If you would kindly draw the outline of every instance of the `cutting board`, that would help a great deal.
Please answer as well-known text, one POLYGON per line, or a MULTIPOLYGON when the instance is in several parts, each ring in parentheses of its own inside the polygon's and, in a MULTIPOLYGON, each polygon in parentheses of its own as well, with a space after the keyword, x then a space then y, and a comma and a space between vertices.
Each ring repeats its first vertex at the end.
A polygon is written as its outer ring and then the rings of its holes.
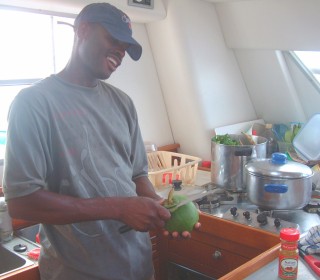
POLYGON ((258 120, 253 120, 251 121, 238 123, 226 126, 223 126, 215 128, 214 131, 216 135, 233 134, 241 134, 241 132, 245 132, 249 134, 253 134, 251 132, 251 128, 254 123, 266 124, 265 123, 263 119, 256 119, 258 120))

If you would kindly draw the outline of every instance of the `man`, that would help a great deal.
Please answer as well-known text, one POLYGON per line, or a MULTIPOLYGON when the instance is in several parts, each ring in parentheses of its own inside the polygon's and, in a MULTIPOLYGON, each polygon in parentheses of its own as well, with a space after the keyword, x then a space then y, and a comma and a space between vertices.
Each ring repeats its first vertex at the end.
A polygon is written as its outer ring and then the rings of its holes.
POLYGON ((148 230, 163 228, 171 213, 161 205, 161 199, 155 192, 147 176, 147 161, 136 112, 132 101, 124 92, 100 80, 106 80, 119 67, 126 52, 136 61, 141 57, 142 47, 133 39, 130 20, 122 11, 107 3, 95 3, 85 7, 77 17, 74 24, 75 38, 71 57, 65 68, 60 73, 51 76, 20 92, 14 101, 9 112, 7 148, 5 157, 4 190, 11 217, 42 223, 40 236, 42 247, 39 262, 41 279, 73 280, 104 279, 148 280, 153 279, 152 252, 148 230), (127 225, 135 229, 122 234, 119 233, 119 227, 127 225))

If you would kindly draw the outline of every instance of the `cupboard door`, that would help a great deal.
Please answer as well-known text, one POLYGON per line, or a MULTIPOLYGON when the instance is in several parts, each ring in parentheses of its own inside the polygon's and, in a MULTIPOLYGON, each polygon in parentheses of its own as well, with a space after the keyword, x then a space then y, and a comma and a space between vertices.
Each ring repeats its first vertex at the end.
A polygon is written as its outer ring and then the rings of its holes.
POLYGON ((160 280, 161 265, 160 256, 160 238, 158 237, 156 232, 150 232, 150 236, 152 247, 152 256, 155 273, 155 280, 160 280))
POLYGON ((220 247, 190 239, 191 240, 170 240, 168 243, 168 262, 173 262, 182 265, 209 276, 217 278, 222 276, 248 261, 249 259, 235 253, 234 252, 237 252, 237 248, 234 248, 235 251, 231 252, 220 247))

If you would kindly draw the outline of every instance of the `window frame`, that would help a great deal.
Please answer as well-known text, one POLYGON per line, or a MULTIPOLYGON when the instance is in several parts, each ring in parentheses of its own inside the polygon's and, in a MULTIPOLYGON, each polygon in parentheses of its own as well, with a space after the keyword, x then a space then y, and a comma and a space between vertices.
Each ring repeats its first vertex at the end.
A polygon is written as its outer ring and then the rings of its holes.
POLYGON ((303 62, 294 51, 288 51, 289 56, 294 62, 305 76, 311 83, 320 95, 320 84, 319 80, 315 77, 313 73, 303 62))
MULTIPOLYGON (((60 41, 56 38, 55 29, 55 24, 64 24, 73 27, 73 25, 67 21, 70 20, 63 21, 63 18, 73 20, 77 16, 74 14, 66 13, 43 10, 34 9, 30 8, 16 7, 0 4, 0 10, 14 11, 19 12, 23 12, 33 14, 41 14, 50 17, 51 25, 50 32, 51 32, 53 47, 51 55, 51 58, 53 69, 52 73, 57 73, 57 62, 56 58, 57 54, 55 47, 56 42, 60 41)), ((41 77, 23 78, 20 77, 16 79, 0 79, 0 87, 23 86, 27 87, 43 79, 45 77, 41 77)), ((0 166, 2 166, 4 162, 4 156, 3 149, 5 145, 1 144, 0 155, 0 166)), ((1 101, 1 96, 0 99, 1 101)))

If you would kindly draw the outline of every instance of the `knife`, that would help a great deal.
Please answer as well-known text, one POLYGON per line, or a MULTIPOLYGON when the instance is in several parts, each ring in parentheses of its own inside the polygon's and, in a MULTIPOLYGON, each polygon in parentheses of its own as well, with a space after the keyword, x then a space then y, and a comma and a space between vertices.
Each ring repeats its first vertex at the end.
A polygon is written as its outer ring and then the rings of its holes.
POLYGON ((300 249, 299 250, 299 254, 305 261, 312 270, 319 276, 320 276, 320 260, 316 258, 311 255, 306 255, 306 253, 300 249))
MULTIPOLYGON (((172 213, 178 209, 178 208, 196 200, 201 199, 206 196, 211 194, 215 194, 217 192, 222 190, 219 189, 214 189, 210 190, 205 190, 199 193, 193 194, 194 195, 189 195, 188 198, 169 208, 166 208, 172 213)), ((125 233, 133 229, 133 228, 128 225, 124 225, 119 228, 119 233, 125 233)))

